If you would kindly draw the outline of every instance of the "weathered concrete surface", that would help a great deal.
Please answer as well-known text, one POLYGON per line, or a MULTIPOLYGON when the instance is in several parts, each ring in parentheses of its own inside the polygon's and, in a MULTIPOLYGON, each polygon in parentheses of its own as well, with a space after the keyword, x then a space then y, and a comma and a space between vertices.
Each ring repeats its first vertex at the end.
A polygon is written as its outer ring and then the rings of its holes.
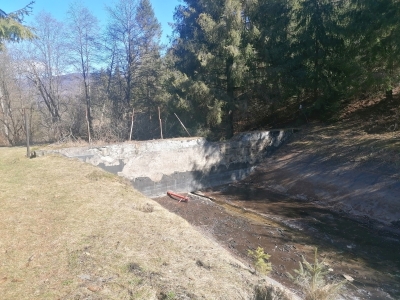
POLYGON ((251 173, 254 165, 276 149, 291 135, 291 131, 278 130, 274 131, 263 131, 242 133, 225 142, 209 142, 203 138, 184 138, 146 141, 130 142, 99 147, 73 148, 58 150, 58 152, 69 157, 74 157, 129 179, 135 188, 150 197, 156 197, 164 195, 170 189, 179 192, 186 192, 223 184, 242 179, 251 173))

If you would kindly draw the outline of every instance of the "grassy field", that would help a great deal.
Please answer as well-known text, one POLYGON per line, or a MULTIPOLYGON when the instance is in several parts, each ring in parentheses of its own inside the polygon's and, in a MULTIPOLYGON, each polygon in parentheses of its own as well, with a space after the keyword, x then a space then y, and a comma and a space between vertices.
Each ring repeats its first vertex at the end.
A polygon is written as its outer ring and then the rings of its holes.
POLYGON ((45 156, 26 160, 24 148, 0 148, 0 299, 252 299, 256 284, 265 283, 266 278, 254 275, 250 270, 217 244, 192 227, 188 223, 137 192, 121 179, 81 162, 56 156, 45 156))

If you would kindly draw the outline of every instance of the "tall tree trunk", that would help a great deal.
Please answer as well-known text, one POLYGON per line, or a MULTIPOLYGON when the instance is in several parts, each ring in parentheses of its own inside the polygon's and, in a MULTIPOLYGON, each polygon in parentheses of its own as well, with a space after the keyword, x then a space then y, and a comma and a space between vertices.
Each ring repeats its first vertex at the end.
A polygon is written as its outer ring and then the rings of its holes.
MULTIPOLYGON (((90 87, 90 83, 88 66, 86 66, 86 72, 84 68, 83 77, 85 94, 86 114, 87 127, 88 133, 88 139, 89 143, 91 142, 91 138, 93 134, 93 126, 91 110, 91 106, 90 87)), ((83 61, 82 59, 82 63, 83 65, 83 61)))
MULTIPOLYGON (((314 79, 313 94, 313 98, 314 104, 318 99, 319 77, 320 76, 319 53, 320 49, 319 48, 318 41, 320 40, 319 31, 318 25, 323 25, 321 24, 315 24, 315 26, 318 26, 313 30, 315 30, 314 37, 314 56, 315 54, 314 61, 314 79)), ((316 14, 318 16, 320 15, 319 6, 318 0, 313 3, 315 4, 316 14)))
POLYGON ((233 67, 234 60, 231 56, 227 58, 226 63, 226 74, 227 82, 226 89, 228 97, 228 123, 227 134, 227 138, 231 138, 233 136, 234 132, 233 120, 234 102, 234 90, 233 69, 232 71, 233 67))

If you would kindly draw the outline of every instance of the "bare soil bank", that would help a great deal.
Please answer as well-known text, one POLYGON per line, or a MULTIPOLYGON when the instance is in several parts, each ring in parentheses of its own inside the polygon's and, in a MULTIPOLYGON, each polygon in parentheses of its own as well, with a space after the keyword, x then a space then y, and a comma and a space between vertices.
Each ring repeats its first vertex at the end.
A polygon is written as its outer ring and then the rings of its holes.
POLYGON ((337 212, 343 212, 353 216, 366 217, 396 228, 400 223, 400 136, 397 132, 384 135, 367 134, 359 130, 339 124, 331 127, 313 126, 304 128, 294 139, 261 164, 258 168, 258 176, 262 175, 262 180, 256 183, 255 187, 265 187, 302 200, 315 201, 337 212))

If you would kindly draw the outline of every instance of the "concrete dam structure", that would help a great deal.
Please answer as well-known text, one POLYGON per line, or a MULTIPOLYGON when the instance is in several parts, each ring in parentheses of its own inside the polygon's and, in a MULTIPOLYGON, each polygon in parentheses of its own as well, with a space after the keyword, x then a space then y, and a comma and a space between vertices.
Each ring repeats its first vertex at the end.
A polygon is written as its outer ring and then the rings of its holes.
POLYGON ((203 138, 183 138, 143 141, 135 141, 103 146, 61 149, 56 151, 68 157, 76 158, 128 179, 134 187, 145 195, 152 198, 165 195, 168 189, 178 192, 187 192, 224 184, 242 179, 251 173, 256 163, 267 156, 280 146, 291 135, 292 131, 277 130, 273 131, 262 131, 242 133, 235 136, 230 140, 225 142, 210 142, 203 138))

